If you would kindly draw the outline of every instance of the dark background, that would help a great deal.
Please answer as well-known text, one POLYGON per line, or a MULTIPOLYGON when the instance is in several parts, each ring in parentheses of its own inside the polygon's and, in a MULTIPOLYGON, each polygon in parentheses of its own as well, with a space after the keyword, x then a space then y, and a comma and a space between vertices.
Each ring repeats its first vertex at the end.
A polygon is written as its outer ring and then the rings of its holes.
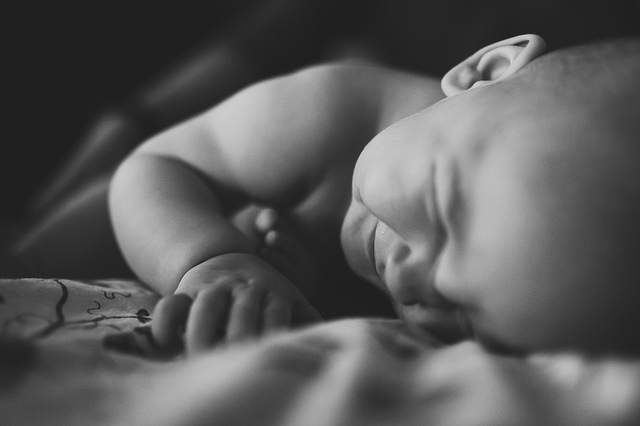
MULTIPOLYGON (((297 55, 297 64, 305 62, 304 50, 314 51, 327 39, 353 36, 379 49, 381 62, 407 69, 441 75, 448 68, 490 41, 528 32, 540 34, 546 39, 549 50, 598 39, 640 33, 640 0, 537 0, 534 4, 509 0, 187 0, 178 1, 122 0, 64 1, 40 0, 0 4, 0 221, 14 220, 23 216, 30 198, 54 173, 95 121, 109 107, 126 102, 136 89, 153 80, 205 42, 231 30, 258 4, 276 4, 276 11, 290 11, 289 25, 292 33, 305 36, 283 36, 275 43, 258 34, 253 54, 282 62, 297 55)), ((277 24, 274 32, 279 32, 282 26, 277 24)))
POLYGON ((137 88, 171 66, 193 48, 216 34, 251 1, 186 0, 169 2, 136 0, 122 1, 64 1, 3 2, 0 8, 0 99, 0 220, 13 219, 21 216, 30 197, 78 143, 89 126, 106 108, 123 101, 137 88))

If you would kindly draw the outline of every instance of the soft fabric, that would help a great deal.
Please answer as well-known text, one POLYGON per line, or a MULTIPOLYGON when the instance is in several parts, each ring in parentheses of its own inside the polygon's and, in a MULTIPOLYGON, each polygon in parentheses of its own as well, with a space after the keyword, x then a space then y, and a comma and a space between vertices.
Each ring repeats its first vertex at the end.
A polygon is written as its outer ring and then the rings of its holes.
POLYGON ((590 360, 569 354, 518 359, 489 355, 472 341, 446 347, 424 334, 405 328, 396 321, 359 319, 330 322, 302 330, 272 335, 259 341, 218 349, 199 357, 166 359, 155 348, 148 328, 158 296, 136 282, 106 281, 32 280, 0 280, 0 411, 3 425, 63 424, 68 425, 349 425, 625 425, 640 424, 640 361, 613 359, 590 360))

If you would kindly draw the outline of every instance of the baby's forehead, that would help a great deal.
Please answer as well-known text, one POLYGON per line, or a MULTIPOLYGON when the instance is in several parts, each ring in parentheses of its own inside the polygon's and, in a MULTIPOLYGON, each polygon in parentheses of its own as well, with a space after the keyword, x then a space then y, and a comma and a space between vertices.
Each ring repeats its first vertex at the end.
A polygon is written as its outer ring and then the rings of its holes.
MULTIPOLYGON (((526 200, 532 211, 522 211, 524 215, 537 214, 551 219, 561 210, 582 218, 597 226, 605 221, 628 221, 627 213, 617 213, 616 209, 628 211, 629 204, 640 198, 640 146, 637 142, 639 133, 634 136, 631 130, 634 126, 624 125, 620 121, 620 109, 616 106, 607 109, 605 105, 577 105, 568 101, 566 105, 575 107, 568 110, 558 111, 551 108, 516 125, 504 127, 489 143, 477 173, 472 178, 472 187, 466 194, 490 211, 501 208, 515 198, 526 200), (503 182, 508 182, 511 190, 494 199, 497 187, 504 187, 503 182)), ((624 114, 629 110, 622 108, 624 114)))
POLYGON ((461 198, 472 198, 483 195, 473 193, 474 182, 482 172, 494 179, 509 179, 518 182, 524 191, 561 184, 564 187, 576 185, 580 179, 575 177, 597 166, 601 156, 625 156, 624 148, 613 142, 622 138, 620 132, 630 133, 617 124, 620 116, 632 109, 622 103, 608 102, 606 97, 586 92, 570 95, 554 86, 554 82, 523 81, 515 80, 490 88, 473 89, 468 93, 453 97, 397 123, 384 131, 365 148, 357 165, 354 176, 354 189, 366 199, 401 203, 424 204, 432 194, 432 188, 437 177, 444 176, 436 186, 455 192, 453 185, 460 185, 461 198), (489 174, 485 173, 487 168, 492 169, 489 174))

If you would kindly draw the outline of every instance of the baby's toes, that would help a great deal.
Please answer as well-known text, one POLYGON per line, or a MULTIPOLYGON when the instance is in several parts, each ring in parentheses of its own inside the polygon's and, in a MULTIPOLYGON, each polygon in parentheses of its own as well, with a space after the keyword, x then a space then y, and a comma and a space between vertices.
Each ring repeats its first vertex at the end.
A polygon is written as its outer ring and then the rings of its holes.
POLYGON ((262 235, 266 235, 270 231, 275 229, 280 226, 280 222, 278 213, 274 209, 268 208, 264 208, 259 211, 255 218, 255 228, 258 233, 262 235))

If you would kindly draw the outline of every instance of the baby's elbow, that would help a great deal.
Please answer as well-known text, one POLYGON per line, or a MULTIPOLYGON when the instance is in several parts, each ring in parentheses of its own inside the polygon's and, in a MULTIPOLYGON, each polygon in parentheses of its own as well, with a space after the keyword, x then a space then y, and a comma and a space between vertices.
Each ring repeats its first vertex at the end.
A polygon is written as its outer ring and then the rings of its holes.
POLYGON ((110 182, 108 193, 108 203, 109 211, 116 236, 120 234, 118 231, 123 221, 119 219, 127 209, 126 207, 129 202, 133 188, 132 183, 135 184, 138 165, 137 167, 136 155, 133 155, 126 158, 117 168, 110 182))
POLYGON ((121 223, 121 218, 129 217, 137 209, 137 205, 144 199, 149 190, 149 186, 154 179, 154 170, 156 173, 159 165, 155 164, 159 161, 152 155, 138 153, 134 153, 125 159, 118 167, 115 172, 109 185, 108 198, 109 208, 113 224, 117 232, 117 228, 121 223))

